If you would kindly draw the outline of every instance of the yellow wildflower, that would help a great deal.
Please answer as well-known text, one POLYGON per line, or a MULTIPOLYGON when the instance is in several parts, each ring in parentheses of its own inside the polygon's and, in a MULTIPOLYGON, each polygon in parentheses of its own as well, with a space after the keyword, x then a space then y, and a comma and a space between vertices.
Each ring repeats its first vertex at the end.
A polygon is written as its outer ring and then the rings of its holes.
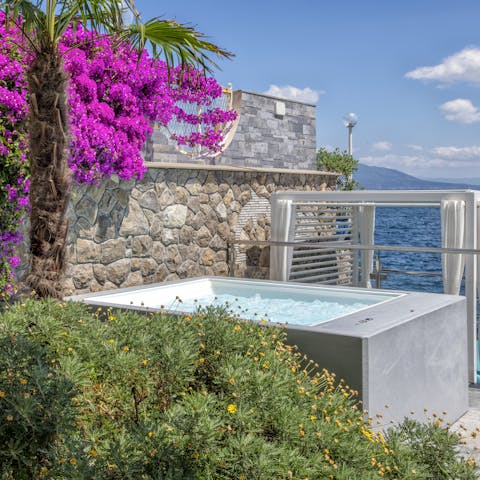
POLYGON ((4 391, 0 391, 0 398, 4 398, 5 396, 5 392, 4 391))
POLYGON ((229 404, 227 407, 227 409, 228 413, 232 415, 236 413, 237 409, 237 406, 234 404, 229 404))
POLYGON ((143 359, 141 362, 142 365, 145 366, 147 365, 148 361, 147 359, 143 359))
POLYGON ((374 435, 372 431, 367 429, 363 426, 362 425, 362 430, 361 428, 362 433, 369 441, 374 442, 374 435))
POLYGON ((377 434, 377 440, 381 442, 383 444, 385 443, 385 439, 382 433, 382 432, 379 431, 377 434))
POLYGON ((129 347, 128 346, 124 346, 123 349, 123 351, 128 352, 129 351, 129 347))

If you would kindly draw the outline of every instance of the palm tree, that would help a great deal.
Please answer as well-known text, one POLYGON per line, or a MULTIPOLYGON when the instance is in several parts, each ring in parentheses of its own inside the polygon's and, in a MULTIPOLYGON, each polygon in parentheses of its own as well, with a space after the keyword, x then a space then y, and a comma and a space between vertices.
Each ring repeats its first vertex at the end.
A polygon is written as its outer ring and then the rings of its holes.
POLYGON ((135 49, 142 50, 147 44, 151 45, 154 55, 163 57, 169 66, 177 62, 186 65, 193 65, 208 71, 215 66, 212 56, 231 57, 230 53, 205 40, 204 36, 193 28, 172 21, 156 18, 142 22, 133 0, 47 0, 43 1, 9 0, 0 3, 0 7, 6 11, 8 21, 13 21, 20 27, 25 38, 25 43, 35 56, 27 72, 30 110, 28 124, 31 179, 30 192, 30 247, 31 261, 26 283, 40 296, 62 297, 62 281, 65 268, 65 250, 68 221, 66 215, 69 199, 69 175, 67 161, 68 137, 69 133, 67 87, 68 78, 64 70, 62 57, 59 51, 59 42, 66 29, 73 23, 80 22, 87 28, 111 35, 120 41, 129 41, 135 49))

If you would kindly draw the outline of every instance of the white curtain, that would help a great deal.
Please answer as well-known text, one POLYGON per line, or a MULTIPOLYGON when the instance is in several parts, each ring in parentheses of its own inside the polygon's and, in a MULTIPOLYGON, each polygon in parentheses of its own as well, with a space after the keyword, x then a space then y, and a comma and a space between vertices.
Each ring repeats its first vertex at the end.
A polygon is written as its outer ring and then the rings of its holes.
MULTIPOLYGON (((441 205, 441 218, 442 248, 464 248, 465 242, 465 202, 458 200, 442 200, 441 205)), ((459 294, 461 282, 463 275, 465 260, 463 254, 442 254, 442 273, 443 277, 444 293, 457 295, 459 294)))
MULTIPOLYGON (((272 241, 293 241, 295 222, 295 209, 291 200, 279 200, 276 205, 276 209, 272 209, 271 228, 271 237, 272 241)), ((270 255, 270 280, 288 281, 292 261, 293 247, 271 246, 270 255)))
MULTIPOLYGON (((357 208, 358 216, 358 221, 359 243, 362 245, 374 245, 375 219, 375 207, 372 203, 371 205, 362 205, 357 208)), ((373 260, 374 254, 373 250, 361 250, 360 287, 371 288, 370 274, 373 272, 373 260)))

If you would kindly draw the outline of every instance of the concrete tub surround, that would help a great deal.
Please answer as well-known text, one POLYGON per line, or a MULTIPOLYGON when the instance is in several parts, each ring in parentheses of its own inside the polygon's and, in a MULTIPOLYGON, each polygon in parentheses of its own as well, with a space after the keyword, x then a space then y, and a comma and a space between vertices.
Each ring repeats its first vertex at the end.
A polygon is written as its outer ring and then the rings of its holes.
POLYGON ((468 408, 467 320, 465 298, 460 296, 411 292, 404 296, 371 308, 366 312, 358 312, 316 327, 297 327, 288 329, 288 340, 320 365, 334 372, 360 393, 364 406, 372 416, 382 414, 380 425, 388 427, 389 421, 400 421, 405 417, 413 417, 423 421, 429 415, 436 413, 450 422, 457 420, 468 408))
POLYGON ((318 171, 181 164, 150 164, 143 180, 121 181, 116 176, 96 186, 86 185, 76 187, 73 193, 69 213, 70 221, 67 258, 66 294, 105 290, 202 275, 227 275, 227 240, 236 238, 265 240, 270 237, 270 197, 272 192, 279 190, 329 190, 335 188, 337 175, 318 171))
MULTIPOLYGON (((203 297, 208 304, 211 293, 220 296, 225 293, 250 298, 257 309, 258 295, 263 298, 306 302, 305 309, 312 298, 327 301, 347 301, 348 297, 366 295, 379 297, 377 303, 358 311, 311 326, 296 325, 295 309, 282 308, 282 321, 289 321, 286 327, 288 343, 298 345, 300 352, 345 380, 350 386, 358 390, 364 406, 372 416, 381 413, 380 426, 388 427, 390 421, 398 422, 411 415, 425 421, 424 407, 431 414, 435 412, 447 420, 456 421, 468 408, 466 309, 464 297, 422 293, 382 291, 355 288, 305 285, 292 282, 281 282, 209 277, 170 282, 144 287, 81 295, 72 299, 96 306, 102 305, 145 311, 157 311, 163 303, 168 308, 176 310, 175 296, 179 295, 188 305, 197 305, 193 298, 203 305, 203 297)), ((312 309, 311 324, 319 320, 312 309)))

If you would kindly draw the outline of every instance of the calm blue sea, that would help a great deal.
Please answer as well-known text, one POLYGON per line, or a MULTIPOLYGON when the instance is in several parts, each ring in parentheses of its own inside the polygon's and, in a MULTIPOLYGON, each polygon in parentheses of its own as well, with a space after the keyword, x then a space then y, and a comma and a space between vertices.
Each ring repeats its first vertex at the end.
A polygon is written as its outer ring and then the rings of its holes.
MULTIPOLYGON (((376 208, 376 218, 375 245, 426 246, 441 247, 440 208, 396 208, 376 208)), ((441 256, 437 254, 393 252, 381 252, 382 268, 434 272, 441 272, 441 256)), ((382 281, 382 288, 443 293, 442 277, 429 277, 388 273, 386 279, 382 281)), ((477 383, 480 384, 480 348, 477 340, 477 383)), ((477 322, 480 321, 480 301, 477 307, 477 322)), ((460 294, 464 294, 464 285, 462 281, 460 294)))
MULTIPOLYGON (((428 247, 441 247, 440 208, 394 207, 377 207, 376 212, 375 245, 390 245, 428 247)), ((441 272, 441 258, 439 254, 394 252, 381 252, 382 268, 390 269, 432 272, 441 272)), ((382 287, 389 289, 401 289, 442 293, 442 277, 430 277, 388 273, 386 279, 382 281, 382 287)))

